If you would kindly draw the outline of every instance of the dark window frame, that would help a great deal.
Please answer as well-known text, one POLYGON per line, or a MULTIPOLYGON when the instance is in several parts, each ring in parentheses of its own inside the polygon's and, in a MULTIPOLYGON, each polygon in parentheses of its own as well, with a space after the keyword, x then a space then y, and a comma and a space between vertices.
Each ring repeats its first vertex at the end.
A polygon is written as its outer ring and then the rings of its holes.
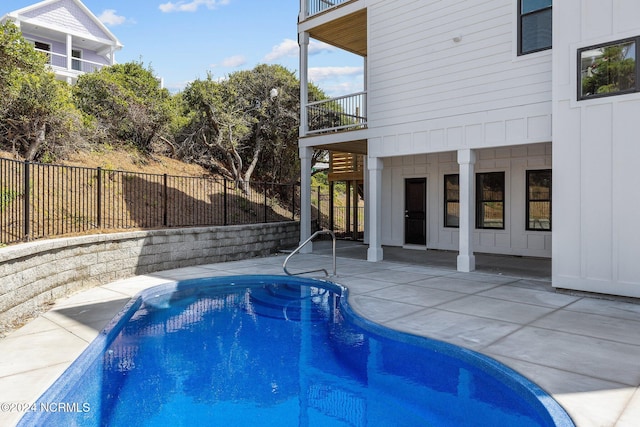
POLYGON ((476 229, 501 230, 504 230, 506 225, 505 215, 506 209, 506 175, 504 171, 499 171, 495 172, 490 172, 476 173, 476 221, 475 219, 476 229), (501 176, 502 184, 501 192, 502 194, 502 199, 484 199, 484 193, 482 190, 481 186, 483 182, 483 176, 488 176, 490 175, 501 176), (484 221, 485 215, 483 214, 485 210, 484 208, 486 203, 502 203, 502 211, 501 226, 487 226, 484 221))
POLYGON ((459 208, 460 204, 459 193, 459 174, 445 174, 444 177, 444 228, 459 228, 459 208), (449 199, 449 192, 447 186, 448 181, 447 177, 457 177, 458 181, 458 197, 456 198, 449 199), (458 224, 448 224, 449 212, 449 205, 453 203, 458 203, 458 224))
POLYGON ((527 231, 539 231, 548 232, 552 231, 552 182, 553 178, 552 173, 552 169, 535 169, 526 171, 526 200, 525 227, 527 231), (535 228, 531 227, 531 219, 530 214, 531 202, 548 202, 549 206, 549 228, 535 228), (537 198, 533 199, 531 198, 530 183, 531 175, 538 173, 549 173, 549 185, 548 198, 537 198))
POLYGON ((72 51, 72 69, 76 71, 82 71, 83 49, 73 48, 72 51), (77 52, 78 56, 73 55, 77 52))
POLYGON ((52 46, 50 43, 34 40, 33 43, 34 48, 39 52, 45 54, 47 58, 47 64, 51 64, 51 56, 50 52, 52 51, 52 46))
POLYGON ((595 99, 606 97, 616 96, 640 92, 640 67, 638 63, 638 59, 640 55, 640 36, 632 37, 580 48, 577 51, 577 101, 595 99), (583 95, 582 90, 583 81, 582 68, 582 52, 624 44, 630 42, 635 43, 635 87, 632 89, 620 90, 615 92, 597 93, 589 95, 583 95))
MULTIPOLYGON (((518 10, 518 38, 517 43, 518 55, 520 56, 542 51, 548 50, 552 48, 552 42, 547 46, 533 49, 525 51, 523 49, 523 20, 527 17, 536 15, 540 15, 548 11, 552 11, 553 3, 549 6, 534 10, 523 13, 522 12, 523 1, 527 0, 518 0, 517 4, 518 10)), ((552 30, 552 22, 551 24, 551 32, 552 30)))

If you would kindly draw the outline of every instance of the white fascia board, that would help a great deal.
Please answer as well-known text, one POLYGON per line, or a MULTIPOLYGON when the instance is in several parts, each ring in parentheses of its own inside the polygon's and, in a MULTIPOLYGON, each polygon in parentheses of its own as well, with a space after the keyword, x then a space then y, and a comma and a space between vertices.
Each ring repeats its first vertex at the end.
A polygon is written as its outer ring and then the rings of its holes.
POLYGON ((61 1, 59 0, 46 0, 9 13, 6 16, 16 20, 50 29, 62 33, 101 43, 106 45, 113 46, 118 50, 124 46, 118 39, 80 0, 72 0, 76 5, 79 8, 109 37, 108 39, 98 38, 88 33, 81 33, 70 31, 66 28, 58 27, 49 23, 41 23, 37 18, 28 18, 21 16, 30 11, 61 1))
POLYGON ((88 40, 102 44, 108 46, 112 46, 120 50, 123 46, 116 40, 114 40, 97 37, 89 33, 74 31, 64 27, 47 23, 40 22, 37 18, 23 19, 18 18, 20 22, 41 27, 42 29, 46 29, 63 34, 68 34, 75 38, 80 38, 88 40))

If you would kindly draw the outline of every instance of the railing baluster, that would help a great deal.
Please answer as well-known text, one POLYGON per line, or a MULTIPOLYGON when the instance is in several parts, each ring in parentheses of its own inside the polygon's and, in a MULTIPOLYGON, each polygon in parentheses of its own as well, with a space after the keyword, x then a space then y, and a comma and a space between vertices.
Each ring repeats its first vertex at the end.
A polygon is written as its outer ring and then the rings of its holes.
POLYGON ((367 118, 360 113, 365 111, 366 99, 366 92, 359 93, 328 99, 312 102, 307 105, 308 127, 308 134, 350 129, 357 129, 366 127, 367 122, 367 118))

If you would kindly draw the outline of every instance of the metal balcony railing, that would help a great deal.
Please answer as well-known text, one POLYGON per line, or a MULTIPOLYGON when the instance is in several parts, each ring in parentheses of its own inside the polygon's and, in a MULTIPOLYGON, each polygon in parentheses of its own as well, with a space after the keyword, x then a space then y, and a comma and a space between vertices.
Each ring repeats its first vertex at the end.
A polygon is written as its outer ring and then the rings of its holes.
POLYGON ((61 54, 40 49, 34 49, 37 51, 46 54, 48 58, 48 64, 54 69, 61 69, 71 71, 75 71, 79 73, 87 73, 97 71, 106 65, 78 58, 72 58, 71 63, 71 68, 68 68, 67 59, 67 55, 61 54))
POLYGON ((305 19, 316 14, 320 13, 337 6, 351 0, 301 0, 306 3, 306 14, 305 19))
POLYGON ((367 124, 366 111, 366 91, 329 99, 312 102, 307 105, 307 134, 311 134, 340 131, 341 130, 352 130, 365 128, 367 124))

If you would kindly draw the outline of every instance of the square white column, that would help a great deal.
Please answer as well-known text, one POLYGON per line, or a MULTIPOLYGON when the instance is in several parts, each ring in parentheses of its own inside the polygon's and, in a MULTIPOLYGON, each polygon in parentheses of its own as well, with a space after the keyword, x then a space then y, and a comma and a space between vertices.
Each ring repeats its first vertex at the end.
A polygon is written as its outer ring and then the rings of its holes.
POLYGON ((381 200, 383 162, 381 158, 376 157, 374 158, 368 158, 367 165, 369 186, 368 184, 368 198, 369 246, 367 254, 367 260, 371 262, 383 261, 383 252, 381 244, 382 205, 381 200))
MULTIPOLYGON (((309 147, 299 147, 299 155, 301 162, 301 181, 300 232, 300 244, 307 240, 311 235, 311 165, 313 153, 313 149, 309 147)), ((308 253, 312 252, 312 242, 310 242, 301 249, 300 253, 308 253)))
POLYGON ((475 216, 475 195, 474 188, 475 178, 474 174, 475 156, 475 152, 469 148, 464 150, 458 150, 459 178, 459 199, 460 207, 459 230, 459 253, 457 259, 457 270, 461 272, 469 272, 475 270, 475 257, 473 251, 473 236, 475 216))

